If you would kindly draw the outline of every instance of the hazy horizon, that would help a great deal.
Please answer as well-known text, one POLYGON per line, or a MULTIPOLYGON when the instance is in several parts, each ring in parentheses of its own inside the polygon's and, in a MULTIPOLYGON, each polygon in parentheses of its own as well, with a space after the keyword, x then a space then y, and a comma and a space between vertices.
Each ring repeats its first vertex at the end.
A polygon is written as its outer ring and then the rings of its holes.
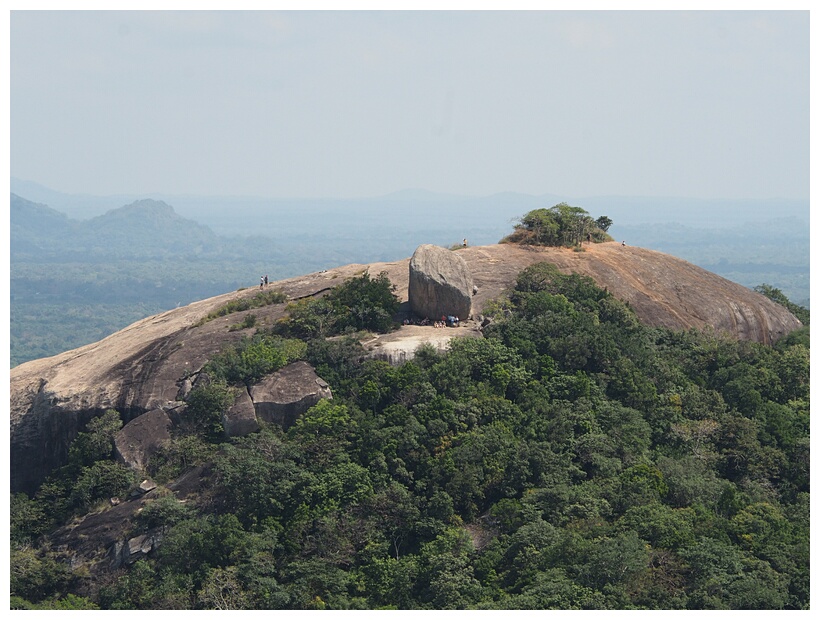
POLYGON ((10 17, 10 175, 68 194, 208 196, 283 199, 359 199, 412 190, 478 198, 506 192, 537 196, 656 196, 710 200, 809 199, 809 12, 795 11, 12 11, 10 17))

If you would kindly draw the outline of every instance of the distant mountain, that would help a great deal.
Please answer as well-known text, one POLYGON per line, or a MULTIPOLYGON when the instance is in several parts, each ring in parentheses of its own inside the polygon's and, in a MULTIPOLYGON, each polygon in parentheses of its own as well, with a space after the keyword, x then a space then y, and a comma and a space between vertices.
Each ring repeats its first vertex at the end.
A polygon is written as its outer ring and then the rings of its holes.
POLYGON ((141 198, 159 198, 155 195, 147 196, 139 196, 131 194, 122 194, 106 196, 102 196, 87 194, 71 194, 57 191, 35 182, 11 177, 10 182, 10 191, 17 195, 39 203, 44 203, 74 219, 86 219, 102 214, 107 211, 141 198))
POLYGON ((161 258, 165 256, 181 256, 219 253, 222 244, 218 236, 207 227, 182 217, 169 204, 154 200, 142 200, 111 210, 104 214, 85 221, 73 220, 56 210, 11 194, 10 211, 11 233, 11 260, 42 259, 50 256, 64 258, 75 254, 85 259, 110 257, 125 258, 161 258))
MULTIPOLYGON (((508 191, 486 196, 470 196, 430 191, 422 188, 410 188, 375 197, 335 199, 176 195, 165 194, 98 196, 61 193, 34 182, 11 178, 11 191, 30 200, 48 205, 75 218, 84 219, 102 214, 121 205, 148 198, 172 204, 179 214, 203 223, 220 235, 265 235, 275 239, 304 232, 316 237, 336 238, 340 235, 357 234, 365 225, 382 235, 390 226, 398 226, 402 234, 420 229, 436 217, 434 229, 441 231, 444 226, 458 229, 462 221, 478 229, 469 233, 479 243, 493 243, 509 232, 509 222, 530 210, 563 202, 583 208, 594 216, 607 215, 618 225, 627 226, 661 223, 676 223, 699 228, 730 227, 750 221, 762 221, 777 217, 796 217, 809 222, 809 200, 776 199, 734 200, 654 196, 576 196, 553 194, 533 195, 508 191)), ((457 231, 452 236, 455 242, 468 233, 457 231)), ((404 252, 419 244, 415 241, 404 252)))
POLYGON ((26 200, 11 193, 10 212, 10 251, 12 257, 28 254, 38 253, 60 242, 61 238, 73 235, 78 223, 69 219, 66 215, 45 205, 26 200))
MULTIPOLYGON (((105 245, 117 255, 143 255, 149 253, 154 257, 164 255, 217 254, 222 244, 217 235, 206 226, 182 217, 174 211, 174 208, 162 201, 148 200, 141 200, 110 211, 85 223, 86 228, 95 239, 105 239, 105 245)), ((106 253, 107 249, 102 249, 101 253, 106 253)))

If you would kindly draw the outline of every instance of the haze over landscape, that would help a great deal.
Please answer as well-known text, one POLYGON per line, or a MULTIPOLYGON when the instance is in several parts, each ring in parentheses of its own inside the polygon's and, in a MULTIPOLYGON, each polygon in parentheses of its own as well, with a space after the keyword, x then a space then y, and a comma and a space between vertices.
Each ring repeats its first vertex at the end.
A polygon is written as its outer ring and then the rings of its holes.
MULTIPOLYGON (((83 222, 144 198, 165 201, 176 213, 236 242, 253 258, 249 237, 270 239, 256 259, 221 267, 226 276, 201 293, 252 283, 260 270, 282 278, 345 263, 402 259, 421 243, 496 243, 526 211, 565 202, 614 219, 612 234, 634 244, 673 253, 748 286, 769 282, 800 303, 808 304, 808 83, 808 14, 799 12, 377 11, 11 11, 11 192, 83 222)), ((65 303, 46 286, 57 270, 71 287, 71 268, 23 263, 12 253, 13 326, 30 334, 49 331, 30 322, 33 306, 65 303)), ((97 328, 83 339, 99 337, 144 313, 195 300, 169 292, 165 298, 97 328)), ((188 272, 161 277, 152 290, 176 291, 188 272)), ((142 277, 137 267, 117 267, 120 284, 142 277)), ((43 355, 81 340, 38 350, 43 355)))
POLYGON ((90 11, 12 11, 11 16, 11 175, 72 194, 181 194, 283 198, 357 198, 377 196, 409 188, 471 196, 508 192, 576 197, 625 195, 719 199, 777 198, 807 200, 809 190, 809 21, 807 12, 740 11, 670 12, 504 11, 268 12, 90 11))
POLYGON ((506 10, 481 0, 465 10, 303 10, 264 10, 240 0, 225 10, 143 10, 116 10, 91 2, 81 12, 13 1, 10 13, 9 393, 10 609, 23 609, 584 609, 805 609, 810 607, 810 11, 632 10, 506 10))

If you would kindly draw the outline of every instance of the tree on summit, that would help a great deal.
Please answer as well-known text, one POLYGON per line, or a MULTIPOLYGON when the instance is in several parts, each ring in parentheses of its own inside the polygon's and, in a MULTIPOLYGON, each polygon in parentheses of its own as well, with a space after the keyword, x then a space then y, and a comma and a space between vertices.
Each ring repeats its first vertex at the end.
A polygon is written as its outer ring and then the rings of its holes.
POLYGON ((609 217, 605 216, 601 216, 595 220, 595 224, 596 224, 598 228, 604 232, 607 232, 609 228, 613 222, 609 217))
POLYGON ((513 233, 501 241, 504 242, 534 245, 557 246, 579 246, 583 240, 599 242, 612 240, 606 232, 612 224, 612 219, 602 215, 595 221, 587 211, 579 207, 574 207, 562 202, 548 209, 542 208, 533 210, 522 216, 513 233))

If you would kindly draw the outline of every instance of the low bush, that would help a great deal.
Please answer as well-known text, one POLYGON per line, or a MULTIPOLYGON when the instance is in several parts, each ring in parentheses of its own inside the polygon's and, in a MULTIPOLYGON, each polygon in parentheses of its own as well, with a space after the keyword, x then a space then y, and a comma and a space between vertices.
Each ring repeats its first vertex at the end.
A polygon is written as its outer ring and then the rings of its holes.
POLYGON ((271 334, 257 334, 252 337, 243 337, 237 344, 228 347, 212 358, 202 369, 212 379, 220 380, 232 385, 243 384, 250 386, 267 374, 272 373, 290 363, 304 358, 306 351, 306 344, 300 340, 286 339, 271 334))
POLYGON ((255 326, 257 321, 257 317, 254 313, 250 313, 246 315, 241 323, 232 324, 229 328, 229 331, 238 331, 243 329, 247 329, 251 328, 255 326))
POLYGON ((200 326, 210 321, 223 316, 237 312, 263 307, 279 303, 284 303, 287 299, 287 295, 283 292, 277 289, 274 289, 266 291, 260 292, 252 297, 245 297, 229 301, 224 305, 205 316, 195 326, 200 326))
POLYGON ((320 298, 301 300, 288 306, 288 318, 279 323, 276 329, 279 333, 302 338, 324 337, 365 330, 384 333, 394 329, 393 315, 398 311, 399 301, 394 292, 395 287, 384 272, 373 278, 366 272, 360 276, 351 278, 325 296, 320 298))

